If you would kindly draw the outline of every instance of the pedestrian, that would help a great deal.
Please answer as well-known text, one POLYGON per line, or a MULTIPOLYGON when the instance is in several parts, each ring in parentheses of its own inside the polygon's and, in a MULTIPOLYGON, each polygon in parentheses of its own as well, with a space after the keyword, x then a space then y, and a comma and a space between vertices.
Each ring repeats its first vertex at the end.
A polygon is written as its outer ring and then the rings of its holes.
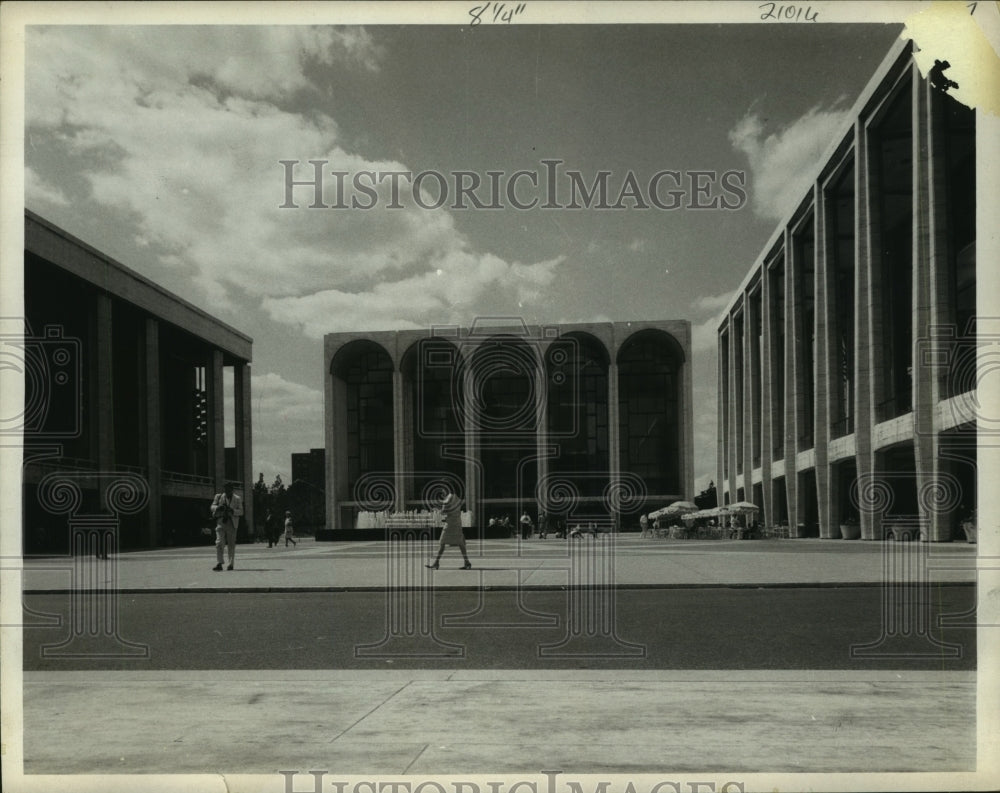
POLYGON ((546 539, 548 531, 548 515, 543 512, 539 514, 538 525, 539 539, 546 539))
POLYGON ((506 536, 510 538, 514 538, 517 534, 517 530, 511 522, 510 517, 505 514, 502 520, 502 524, 504 527, 506 536))
POLYGON ((224 486, 224 492, 215 494, 211 508, 211 513, 216 521, 216 540, 217 564, 212 570, 217 571, 222 571, 224 554, 223 549, 225 545, 228 549, 228 570, 234 570, 234 562, 237 528, 239 519, 243 514, 243 507, 241 497, 233 492, 233 486, 231 482, 226 482, 224 486))
POLYGON ((640 536, 644 538, 649 536, 649 520, 647 514, 641 514, 639 521, 641 531, 640 536))
POLYGON ((291 511, 285 511, 284 531, 285 547, 288 547, 288 543, 290 542, 294 545, 298 545, 293 535, 294 529, 291 511))
POLYGON ((461 502, 454 493, 448 493, 442 504, 442 519, 443 525, 436 557, 432 563, 425 566, 431 569, 439 569, 439 561, 447 545, 458 545, 464 559, 463 569, 471 569, 472 565, 468 557, 461 516, 461 502))
POLYGON ((522 539, 526 539, 530 538, 533 528, 533 524, 527 511, 524 511, 520 519, 521 531, 521 535, 522 539))
POLYGON ((277 546, 279 538, 278 523, 270 509, 267 509, 265 514, 264 525, 269 548, 277 546))

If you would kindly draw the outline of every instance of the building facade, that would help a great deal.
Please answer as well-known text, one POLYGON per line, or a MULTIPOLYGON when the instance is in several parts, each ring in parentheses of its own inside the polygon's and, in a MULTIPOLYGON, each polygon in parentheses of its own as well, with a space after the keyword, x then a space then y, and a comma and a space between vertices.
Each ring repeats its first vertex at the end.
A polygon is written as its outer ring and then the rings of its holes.
MULTIPOLYGON (((108 535, 120 549, 205 542, 200 529, 209 525, 211 496, 231 480, 237 491, 250 496, 251 465, 250 370, 252 340, 30 212, 25 215, 24 291, 25 318, 6 341, 18 343, 25 379, 24 414, 15 430, 23 435, 23 524, 25 553, 66 552, 72 527, 89 521, 117 528, 108 535), (232 368, 232 393, 224 393, 224 369, 232 368), (236 445, 225 449, 227 423, 236 445), (233 416, 226 417, 225 403, 233 405, 233 416)), ((253 525, 252 498, 246 498, 248 525, 253 525)))
POLYGON ((312 529, 322 529, 325 525, 325 450, 321 448, 313 448, 307 453, 292 453, 291 458, 291 471, 292 481, 288 488, 288 502, 296 522, 296 531, 300 526, 312 529))
POLYGON ((718 328, 718 479, 721 504, 747 500, 759 505, 766 525, 789 524, 793 533, 828 538, 847 536, 855 522, 866 540, 906 534, 934 541, 949 541, 976 504, 976 145, 976 113, 920 76, 909 41, 893 48, 857 102, 797 209, 779 226, 736 292, 718 328))
POLYGON ((360 511, 405 510, 433 507, 447 489, 458 492, 479 527, 493 517, 517 518, 526 509, 534 521, 539 511, 627 527, 648 507, 691 496, 693 488, 693 455, 690 323, 683 321, 608 323, 527 327, 522 323, 481 320, 469 328, 441 327, 428 330, 330 334, 325 337, 326 504, 328 529, 351 529, 360 511))

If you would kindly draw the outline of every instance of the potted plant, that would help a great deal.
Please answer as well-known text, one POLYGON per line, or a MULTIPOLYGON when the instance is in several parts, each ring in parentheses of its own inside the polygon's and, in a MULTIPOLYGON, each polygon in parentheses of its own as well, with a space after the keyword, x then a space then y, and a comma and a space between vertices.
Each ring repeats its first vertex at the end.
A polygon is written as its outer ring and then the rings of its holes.
POLYGON ((966 519, 961 522, 962 529, 965 534, 967 542, 973 544, 977 543, 977 519, 976 510, 973 510, 966 519))
POLYGON ((846 540, 855 540, 860 538, 861 534, 861 527, 856 515, 849 515, 840 525, 841 537, 846 540))

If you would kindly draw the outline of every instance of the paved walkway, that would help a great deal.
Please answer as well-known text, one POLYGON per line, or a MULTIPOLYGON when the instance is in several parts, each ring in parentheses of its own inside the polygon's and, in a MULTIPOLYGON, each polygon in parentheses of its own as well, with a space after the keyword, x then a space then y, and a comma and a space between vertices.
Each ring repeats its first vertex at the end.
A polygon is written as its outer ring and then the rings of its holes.
POLYGON ((215 546, 123 553, 103 563, 59 557, 37 557, 24 561, 24 589, 31 591, 56 591, 74 588, 74 574, 79 584, 133 591, 385 589, 387 585, 450 587, 558 587, 572 585, 673 586, 786 586, 882 583, 903 563, 926 574, 928 581, 975 581, 976 546, 962 543, 932 544, 913 542, 894 543, 813 539, 752 541, 643 539, 633 534, 614 538, 561 540, 488 540, 468 544, 474 570, 462 571, 459 550, 448 547, 437 572, 423 567, 437 549, 432 543, 341 542, 327 543, 303 537, 297 546, 268 548, 264 543, 238 545, 234 571, 214 572, 215 546))
MULTIPOLYGON (((377 780, 400 774, 427 779, 449 774, 493 774, 492 779, 535 779, 535 793, 549 793, 543 773, 654 775, 634 784, 637 793, 669 779, 688 792, 692 781, 740 782, 745 790, 915 787, 914 778, 899 786, 889 776, 861 782, 826 776, 784 783, 755 773, 938 772, 949 774, 937 789, 966 788, 976 767, 977 675, 973 672, 899 672, 887 661, 885 671, 421 670, 348 671, 340 670, 30 673, 23 678, 23 745, 7 740, 4 766, 27 772, 10 790, 61 790, 71 773, 74 790, 137 790, 134 774, 196 774, 165 777, 163 790, 322 791, 373 793, 369 788, 339 790, 332 782, 358 775, 377 780), (299 772, 289 789, 279 770, 299 772), (310 771, 328 772, 317 788, 310 771)), ((239 545, 235 571, 215 573, 213 547, 124 553, 105 562, 51 557, 26 560, 22 585, 32 591, 67 590, 74 586, 133 591, 372 589, 398 587, 725 586, 881 585, 909 575, 911 582, 976 581, 976 546, 805 540, 743 541, 646 540, 633 536, 599 540, 472 543, 473 571, 461 571, 458 550, 448 549, 439 572, 425 569, 428 546, 388 548, 385 543, 319 543, 304 538, 296 548, 239 545)), ((511 793, 484 787, 477 793, 511 793)))

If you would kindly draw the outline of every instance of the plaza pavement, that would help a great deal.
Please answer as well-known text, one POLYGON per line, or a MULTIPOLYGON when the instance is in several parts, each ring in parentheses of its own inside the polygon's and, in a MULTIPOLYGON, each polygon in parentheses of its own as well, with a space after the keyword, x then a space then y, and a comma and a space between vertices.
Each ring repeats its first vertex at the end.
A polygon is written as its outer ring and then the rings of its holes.
MULTIPOLYGON (((538 791, 547 790, 542 773, 653 775, 653 781, 674 780, 686 791, 691 780, 740 781, 746 790, 790 788, 763 774, 819 773, 795 789, 913 789, 918 776, 896 783, 898 772, 945 772, 951 790, 972 784, 977 761, 977 673, 894 671, 889 661, 884 670, 472 670, 383 670, 34 672, 23 679, 23 745, 6 738, 4 767, 25 768, 12 790, 62 790, 69 774, 75 790, 137 790, 135 774, 163 774, 163 790, 285 791, 337 790, 307 772, 325 770, 328 780, 482 774, 497 778, 538 779, 538 791), (299 772, 290 788, 280 770, 299 772), (851 771, 878 774, 858 783, 851 771)), ((319 543, 304 537, 296 548, 240 545, 234 572, 213 572, 213 547, 123 553, 105 563, 52 557, 25 560, 22 587, 27 591, 65 590, 75 581, 134 591, 381 589, 387 585, 449 587, 567 586, 600 583, 621 586, 792 586, 879 585, 899 572, 902 558, 924 569, 927 581, 976 581, 976 546, 820 540, 716 541, 642 539, 636 536, 581 541, 571 556, 567 540, 470 542, 474 571, 461 571, 457 549, 447 549, 440 571, 425 570, 427 546, 390 550, 382 543, 319 543)), ((140 789, 156 789, 145 776, 140 789)))
POLYGON ((423 566, 436 552, 435 543, 318 542, 309 537, 300 538, 297 546, 268 548, 265 542, 238 544, 234 571, 214 572, 214 545, 122 553, 103 564, 79 563, 67 557, 32 557, 24 562, 25 591, 59 591, 73 588, 74 575, 91 585, 124 591, 279 590, 381 590, 391 583, 396 586, 471 587, 554 587, 597 584, 634 587, 767 586, 805 586, 847 584, 879 584, 905 559, 910 566, 917 559, 930 581, 975 581, 976 546, 963 543, 878 542, 808 539, 752 540, 665 540, 627 534, 597 538, 469 541, 472 571, 461 570, 462 560, 457 548, 446 548, 439 571, 428 571, 423 566))

